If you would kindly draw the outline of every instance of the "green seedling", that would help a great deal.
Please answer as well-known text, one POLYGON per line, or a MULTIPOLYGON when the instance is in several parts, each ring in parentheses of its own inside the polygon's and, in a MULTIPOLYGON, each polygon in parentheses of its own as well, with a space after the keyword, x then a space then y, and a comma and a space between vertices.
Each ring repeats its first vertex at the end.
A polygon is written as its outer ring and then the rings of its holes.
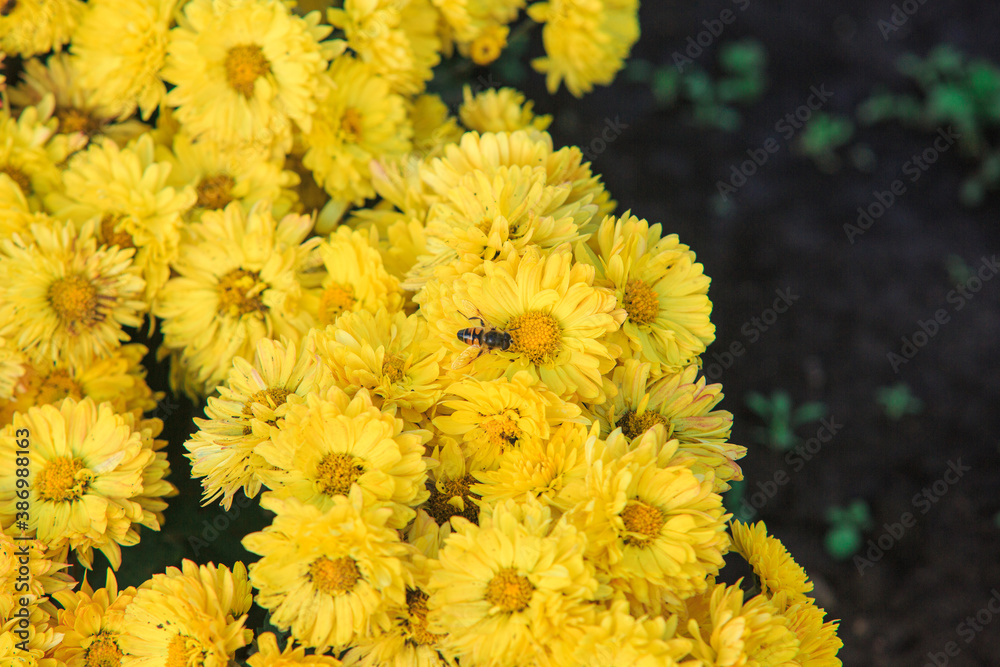
POLYGON ((794 447, 798 440, 795 430, 798 426, 821 418, 826 411, 825 405, 818 402, 810 402, 793 409, 793 403, 788 393, 783 390, 776 390, 768 398, 756 392, 751 392, 746 399, 747 406, 765 422, 766 427, 758 427, 753 431, 758 441, 780 451, 786 451, 794 447))
POLYGON ((840 115, 823 112, 817 112, 810 120, 798 137, 795 144, 795 150, 813 161, 820 170, 828 173, 838 170, 841 164, 841 158, 836 154, 837 149, 846 144, 854 134, 854 123, 848 118, 840 115))
POLYGON ((969 58, 947 44, 933 49, 925 59, 913 54, 905 54, 897 63, 898 70, 914 82, 918 90, 917 94, 895 94, 881 87, 857 108, 857 118, 864 124, 894 121, 929 132, 950 127, 959 135, 958 144, 962 153, 977 163, 975 170, 962 183, 959 198, 965 206, 978 206, 985 198, 987 192, 1000 187, 1000 146, 996 145, 997 128, 1000 124, 1000 68, 989 60, 969 58))
POLYGON ((882 407, 884 412, 889 419, 896 421, 907 415, 915 415, 920 413, 924 406, 923 402, 912 394, 910 387, 906 383, 900 382, 888 387, 881 387, 876 390, 876 400, 882 407))
POLYGON ((809 402, 793 409, 793 403, 788 393, 783 390, 776 390, 768 398, 756 392, 749 393, 746 398, 746 405, 765 422, 766 426, 754 428, 754 432, 758 441, 778 451, 786 451, 792 449, 799 440, 794 430, 799 426, 820 419, 826 412, 825 404, 818 402, 809 402))
POLYGON ((862 545, 862 533, 873 526, 869 508, 865 500, 854 500, 847 508, 831 507, 826 512, 826 521, 830 526, 824 538, 824 545, 828 553, 837 560, 845 560, 858 553, 862 545))
POLYGON ((679 68, 672 63, 656 66, 644 60, 632 59, 626 67, 625 76, 631 82, 648 85, 656 103, 660 108, 689 107, 694 125, 732 131, 742 124, 742 118, 736 106, 747 106, 759 99, 766 87, 765 69, 767 56, 760 42, 750 39, 726 44, 720 47, 717 60, 718 67, 715 75, 694 63, 679 68))

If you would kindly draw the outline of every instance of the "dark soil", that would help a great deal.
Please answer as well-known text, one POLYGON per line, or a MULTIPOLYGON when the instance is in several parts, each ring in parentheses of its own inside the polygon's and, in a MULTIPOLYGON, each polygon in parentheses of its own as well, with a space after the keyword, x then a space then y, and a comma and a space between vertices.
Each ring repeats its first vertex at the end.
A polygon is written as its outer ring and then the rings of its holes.
MULTIPOLYGON (((710 69, 719 43, 750 36, 767 47, 769 87, 761 100, 743 111, 743 128, 732 133, 695 128, 682 107, 658 112, 648 89, 620 81, 579 101, 530 91, 539 108, 558 115, 553 130, 557 142, 586 145, 615 117, 630 126, 592 162, 620 205, 676 234, 695 250, 711 278, 717 338, 705 358, 705 372, 725 387, 723 407, 735 413, 734 441, 751 446, 743 464, 747 497, 779 479, 776 492, 757 513, 816 582, 816 598, 841 624, 844 665, 1000 665, 1000 529, 993 519, 1000 508, 1000 427, 999 280, 986 280, 968 299, 955 293, 946 268, 946 257, 958 254, 973 271, 983 267, 983 258, 1000 257, 1000 194, 994 192, 978 210, 963 208, 958 201, 959 183, 974 166, 955 150, 947 151, 914 182, 900 171, 909 159, 933 145, 934 135, 888 123, 858 130, 852 141, 870 145, 877 162, 868 174, 847 166, 830 176, 794 152, 774 124, 806 102, 812 87, 833 91, 823 110, 851 116, 877 83, 905 91, 908 82, 895 70, 896 58, 907 51, 922 55, 945 41, 971 55, 1000 60, 994 28, 1000 24, 1000 6, 990 3, 926 3, 899 29, 884 39, 877 22, 891 18, 892 2, 745 3, 741 2, 646 3, 642 11, 642 36, 632 55, 664 65, 726 7, 737 17, 696 62, 710 69), (769 393, 785 388, 797 402, 822 401, 840 430, 809 459, 792 459, 754 442, 750 431, 761 422, 744 405, 747 392, 769 393), (863 538, 889 547, 868 566, 833 559, 824 548, 826 508, 866 500, 875 525, 863 538), (734 206, 727 215, 713 213, 717 184, 772 136, 780 147, 729 200, 734 206), (875 400, 876 388, 906 381, 926 406, 921 414, 891 422, 875 400), (843 228, 898 178, 907 189, 852 245, 843 228), (941 308, 948 319, 896 373, 889 360, 941 308), (789 290, 798 299, 764 331, 753 322, 773 306, 777 290, 789 290), (907 518, 898 540, 886 531, 907 518), (727 359, 726 352, 738 341, 745 352, 727 359), (951 465, 969 468, 960 475, 948 472, 951 465)), ((818 423, 800 428, 803 439, 815 436, 818 423)))

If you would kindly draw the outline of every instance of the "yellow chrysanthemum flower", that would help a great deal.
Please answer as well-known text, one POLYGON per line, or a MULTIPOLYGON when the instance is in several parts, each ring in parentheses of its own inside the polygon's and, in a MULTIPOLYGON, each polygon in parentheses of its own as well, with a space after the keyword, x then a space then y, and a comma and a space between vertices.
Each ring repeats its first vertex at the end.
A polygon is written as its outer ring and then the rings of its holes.
POLYGON ((56 362, 75 368, 89 363, 97 357, 110 355, 128 336, 122 326, 138 327, 148 306, 141 299, 145 284, 132 260, 133 249, 97 248, 93 220, 78 231, 72 223, 61 224, 51 229, 35 223, 24 239, 19 235, 0 242, 0 335, 7 337, 34 363, 42 366, 56 362))
POLYGON ((321 653, 331 646, 342 647, 389 627, 388 609, 406 604, 405 589, 414 585, 409 557, 413 547, 401 541, 397 532, 386 525, 393 513, 391 507, 365 507, 360 489, 355 489, 349 498, 335 497, 331 508, 325 511, 292 498, 281 499, 265 494, 260 505, 277 514, 270 526, 243 539, 244 548, 263 557, 250 566, 250 579, 258 590, 257 604, 270 611, 270 622, 282 630, 290 629, 295 639, 321 653))
POLYGON ((99 665, 119 665, 122 655, 119 641, 125 631, 125 611, 137 591, 133 586, 120 591, 114 572, 107 570, 105 587, 94 590, 85 579, 79 591, 66 591, 55 595, 63 609, 59 611, 56 631, 63 634, 63 641, 53 656, 67 667, 95 667, 99 665))
POLYGON ((192 477, 202 477, 205 505, 221 497, 221 505, 228 511, 236 494, 240 489, 250 499, 260 493, 261 483, 260 471, 270 467, 256 450, 260 444, 268 441, 275 434, 278 420, 283 418, 289 402, 302 401, 314 390, 318 368, 311 353, 296 353, 296 345, 264 338, 257 343, 252 364, 242 357, 235 357, 226 382, 217 387, 219 396, 209 396, 205 410, 207 419, 194 418, 198 430, 184 444, 192 465, 192 477))
POLYGON ((799 640, 799 649, 796 658, 797 664, 807 667, 841 667, 842 661, 836 657, 844 642, 837 636, 839 621, 824 621, 826 612, 808 600, 789 604, 785 593, 778 593, 770 600, 788 620, 788 628, 796 634, 799 640))
POLYGON ((482 261, 496 258, 508 241, 521 253, 530 244, 546 248, 577 239, 594 218, 612 210, 614 205, 599 180, 582 161, 580 149, 569 147, 554 151, 550 134, 533 130, 508 133, 464 133, 459 144, 446 146, 444 157, 429 160, 418 169, 418 181, 406 174, 387 170, 375 180, 379 193, 404 211, 427 221, 428 252, 405 282, 404 289, 419 289, 437 267, 460 258, 464 260, 460 267, 453 267, 449 276, 478 268, 482 261))
MULTIPOLYGON (((479 496, 470 489, 476 480, 469 472, 466 460, 455 439, 444 436, 439 438, 435 444, 430 458, 440 464, 430 470, 429 497, 418 512, 417 524, 425 516, 431 519, 437 526, 436 534, 429 525, 420 527, 414 526, 411 533, 411 540, 422 542, 424 546, 429 546, 437 537, 439 547, 450 532, 450 518, 458 516, 477 524, 480 509, 479 496)), ((429 551, 434 552, 435 548, 431 547, 429 551)), ((435 557, 433 553, 428 557, 435 557)))
POLYGON ((28 618, 20 617, 0 617, 0 664, 22 667, 61 667, 55 659, 49 657, 62 641, 62 634, 55 631, 55 608, 50 604, 44 603, 40 605, 33 604, 28 606, 28 618))
POLYGON ((715 338, 715 327, 710 320, 712 305, 707 295, 710 279, 704 275, 702 265, 696 262, 694 253, 673 234, 661 238, 661 224, 650 225, 627 212, 619 218, 609 216, 603 219, 595 237, 591 239, 594 249, 581 244, 577 248, 577 260, 595 265, 597 272, 595 284, 613 289, 619 304, 629 315, 620 330, 612 339, 633 356, 669 371, 677 371, 693 362, 715 338))
POLYGON ((514 254, 509 259, 484 264, 484 275, 466 274, 447 287, 437 299, 429 293, 417 299, 440 339, 457 355, 466 347, 455 335, 458 330, 472 325, 467 318, 482 315, 488 324, 509 332, 512 342, 508 352, 496 351, 481 355, 469 368, 475 377, 485 380, 505 376, 509 379, 522 370, 541 380, 549 390, 566 400, 603 402, 612 389, 602 376, 614 366, 614 354, 600 339, 620 325, 626 313, 616 308, 614 296, 609 290, 592 286, 593 268, 582 264, 573 264, 569 251, 544 253, 530 246, 522 258, 514 254), (467 312, 474 307, 479 313, 467 312))
POLYGON ((161 291, 154 313, 163 319, 164 350, 177 350, 191 385, 202 395, 207 394, 224 380, 236 356, 251 358, 258 342, 264 338, 278 339, 283 336, 297 345, 305 333, 317 323, 301 304, 305 288, 298 271, 320 240, 305 241, 313 222, 308 216, 288 215, 279 222, 270 215, 270 205, 261 202, 246 214, 235 201, 221 211, 205 211, 200 222, 189 227, 190 239, 181 244, 180 258, 172 265, 178 276, 169 280, 161 291))
POLYGON ((256 638, 256 645, 257 651, 247 658, 246 662, 249 667, 292 667, 303 666, 326 667, 339 667, 342 663, 334 657, 323 655, 305 655, 306 648, 302 646, 297 646, 291 641, 286 642, 284 650, 279 650, 275 633, 268 632, 260 635, 256 638))
POLYGON ((507 24, 514 20, 525 4, 523 0, 432 0, 447 23, 449 38, 456 42, 460 53, 464 56, 472 58, 475 63, 482 66, 488 65, 498 57, 505 46, 508 32, 507 24))
POLYGON ((39 212, 33 212, 21 187, 6 173, 0 167, 0 239, 7 238, 18 232, 27 232, 31 225, 36 222, 51 224, 53 219, 45 213, 39 212))
POLYGON ((171 164, 156 160, 154 143, 150 134, 145 134, 124 148, 107 138, 92 142, 86 150, 74 155, 63 174, 64 192, 55 192, 46 198, 46 204, 57 216, 71 218, 80 224, 96 216, 99 220, 99 238, 102 243, 123 248, 135 248, 135 263, 141 270, 146 283, 146 300, 152 302, 170 275, 169 263, 177 258, 184 213, 195 203, 196 197, 193 187, 175 189, 167 185, 171 164))
POLYGON ((679 634, 692 640, 691 658, 697 659, 706 667, 727 667, 731 665, 791 666, 801 664, 796 659, 799 649, 799 641, 796 635, 788 626, 788 620, 780 614, 766 597, 758 595, 744 602, 744 592, 736 585, 717 584, 704 592, 684 600, 679 634))
POLYGON ((374 72, 385 77, 394 92, 409 95, 419 94, 432 77, 432 70, 440 61, 441 44, 437 32, 438 14, 429 0, 346 0, 342 9, 329 9, 327 14, 330 24, 344 32, 350 49, 355 52, 360 60, 371 65, 374 72))
POLYGON ((68 565, 58 561, 55 553, 47 552, 46 544, 38 540, 23 539, 21 535, 17 539, 7 533, 19 533, 19 528, 11 531, 0 530, 0 617, 8 620, 19 605, 21 596, 27 597, 34 603, 41 601, 47 596, 53 594, 57 596, 73 586, 75 582, 69 574, 61 571, 68 565))
POLYGON ((470 86, 466 85, 463 90, 463 103, 459 109, 459 117, 466 128, 480 133, 495 132, 511 132, 532 128, 538 130, 546 130, 552 122, 552 117, 548 115, 535 116, 532 110, 534 102, 525 100, 524 94, 512 88, 487 89, 473 95, 470 86))
POLYGON ((584 449, 597 439, 596 427, 589 429, 584 424, 565 423, 556 428, 547 440, 531 439, 516 448, 509 449, 499 458, 496 470, 473 472, 474 477, 480 482, 469 487, 471 491, 481 496, 486 503, 493 504, 510 499, 523 499, 527 494, 561 510, 568 509, 560 500, 560 493, 568 486, 580 482, 586 477, 588 464, 584 449))
POLYGON ((448 108, 437 94, 425 94, 414 98, 409 106, 410 116, 414 131, 413 140, 413 151, 416 157, 423 158, 437 156, 442 152, 445 145, 458 142, 464 132, 455 117, 450 115, 448 108))
POLYGON ((177 493, 176 489, 162 478, 170 474, 164 453, 155 451, 166 443, 152 441, 152 421, 161 426, 158 420, 137 423, 132 415, 115 414, 108 403, 97 404, 88 397, 79 402, 69 397, 59 404, 28 408, 27 412, 15 414, 13 423, 0 430, 0 521, 5 528, 13 525, 18 513, 15 458, 27 456, 29 460, 29 495, 33 509, 27 523, 39 539, 54 548, 71 547, 85 566, 90 567, 93 547, 101 550, 116 570, 121 561, 120 546, 131 546, 139 542, 138 524, 157 531, 162 520, 163 498, 177 493), (27 454, 19 447, 26 437, 29 446, 27 454))
POLYGON ((166 88, 159 75, 165 62, 168 34, 177 0, 91 0, 73 37, 72 50, 76 68, 80 73, 80 84, 93 92, 92 102, 107 108, 112 115, 125 120, 138 110, 143 119, 148 119, 160 105, 166 93, 166 88))
POLYGON ((549 509, 532 500, 523 505, 511 502, 499 504, 490 517, 481 517, 479 526, 458 517, 452 520, 455 530, 439 553, 439 564, 432 570, 428 588, 428 630, 447 634, 443 645, 464 664, 491 664, 500 667, 541 664, 569 664, 576 645, 588 631, 596 606, 592 603, 607 596, 611 590, 599 582, 591 563, 584 558, 587 538, 568 523, 554 521, 549 509))
POLYGON ((835 657, 843 644, 836 634, 839 621, 824 621, 826 612, 815 605, 813 599, 807 596, 813 586, 803 568, 796 563, 780 540, 767 534, 764 522, 749 524, 733 521, 730 526, 734 550, 744 557, 753 569, 762 597, 769 599, 779 614, 788 619, 788 627, 799 639, 799 648, 795 663, 812 667, 840 667, 841 661, 835 657))
POLYGON ((441 360, 446 352, 430 335, 427 323, 417 314, 408 316, 401 312, 391 314, 383 309, 374 314, 367 311, 345 314, 324 330, 317 330, 310 335, 322 365, 330 375, 333 382, 351 394, 363 388, 369 391, 376 406, 382 409, 396 411, 407 423, 416 426, 425 420, 424 414, 434 406, 440 395, 438 380, 441 360))
POLYGON ((620 391, 604 405, 594 409, 605 436, 618 427, 628 439, 638 438, 655 424, 663 424, 667 437, 679 440, 681 452, 695 457, 694 471, 700 475, 710 469, 714 475, 716 493, 728 490, 730 481, 743 479, 742 471, 736 461, 745 455, 746 447, 729 443, 733 415, 725 410, 712 410, 723 398, 720 384, 706 385, 704 377, 698 378, 698 366, 688 366, 678 373, 664 375, 650 380, 653 374, 651 364, 629 359, 614 369, 610 380, 620 391))
POLYGON ((428 498, 424 444, 430 439, 429 431, 405 430, 404 422, 374 406, 367 391, 362 389, 352 397, 333 385, 321 396, 310 394, 304 404, 290 404, 278 432, 270 440, 259 443, 255 451, 271 468, 258 471, 259 476, 277 498, 294 498, 326 510, 335 505, 339 496, 348 496, 356 487, 367 505, 392 503, 393 515, 388 524, 392 528, 403 528, 413 516, 412 509, 428 498))
MULTIPOLYGON (((416 219, 400 220, 390 223, 385 232, 380 232, 378 224, 369 221, 382 211, 362 210, 355 210, 355 218, 359 231, 367 230, 370 245, 378 250, 381 256, 383 265, 387 273, 401 282, 417 262, 419 257, 426 253, 426 237, 423 224, 416 219), (369 217, 365 213, 375 213, 369 217)), ((412 292, 408 292, 404 308, 408 313, 417 310, 411 299, 412 292)))
POLYGON ((365 311, 373 314, 384 308, 391 314, 402 309, 403 297, 398 279, 388 273, 383 266, 381 255, 369 241, 367 234, 341 226, 320 242, 317 251, 325 269, 325 274, 321 285, 322 291, 317 294, 310 294, 304 305, 315 317, 319 326, 327 326, 335 323, 342 314, 365 311))
POLYGON ((714 576, 723 564, 723 555, 730 546, 724 523, 731 517, 723 509, 721 496, 713 492, 711 476, 700 480, 691 470, 692 459, 677 455, 677 440, 666 441, 664 428, 658 427, 643 436, 630 452, 623 438, 609 440, 607 453, 595 449, 586 478, 563 491, 564 501, 575 501, 568 513, 569 519, 587 533, 590 540, 589 557, 614 579, 615 587, 623 592, 643 610, 660 614, 663 603, 676 607, 682 599, 705 589, 708 577, 714 576))
POLYGON ((549 249, 582 239, 580 230, 593 216, 597 206, 579 203, 564 204, 570 192, 569 185, 547 186, 545 169, 539 166, 531 167, 499 167, 491 178, 481 171, 474 171, 466 175, 431 208, 426 221, 427 253, 410 273, 403 287, 417 290, 431 275, 445 280, 469 272, 482 272, 482 263, 512 251, 522 253, 529 247, 549 249))
POLYGON ((68 396, 78 400, 89 396, 95 403, 110 402, 116 413, 143 412, 154 410, 158 402, 166 395, 162 392, 153 393, 146 381, 147 370, 141 363, 148 350, 144 345, 131 343, 122 346, 109 356, 94 359, 71 368, 62 363, 27 364, 23 366, 24 373, 13 396, 6 401, 0 400, 0 426, 10 424, 15 412, 25 412, 29 407, 57 403, 68 396))
POLYGON ((80 73, 77 69, 78 61, 73 59, 66 53, 55 53, 46 60, 32 59, 25 62, 20 84, 9 89, 10 102, 13 108, 22 108, 41 103, 45 96, 51 94, 55 100, 54 116, 58 121, 57 132, 61 134, 80 134, 88 140, 99 135, 106 135, 122 146, 150 128, 134 118, 120 123, 113 122, 117 112, 110 107, 95 100, 95 91, 83 87, 80 82, 80 73))
POLYGON ((537 22, 544 24, 542 35, 546 56, 531 61, 535 70, 546 75, 546 85, 549 92, 554 94, 562 82, 576 98, 592 90, 593 85, 609 85, 622 67, 633 45, 639 37, 638 0, 551 0, 530 5, 528 15, 537 22))
POLYGON ((231 663, 236 651, 249 644, 254 633, 243 626, 253 598, 244 563, 237 561, 231 570, 223 565, 199 565, 185 558, 181 569, 169 566, 163 574, 157 574, 140 586, 125 612, 124 632, 118 639, 123 652, 121 667, 143 667, 174 663, 222 666, 231 663))
POLYGON ((789 602, 794 603, 806 600, 813 586, 803 568, 797 564, 780 540, 767 534, 767 530, 763 521, 749 524, 733 520, 731 524, 733 550, 743 556, 751 566, 760 584, 761 592, 770 598, 779 593, 785 593, 789 602))
POLYGON ((443 636, 427 630, 428 594, 419 588, 406 588, 406 607, 395 609, 391 616, 391 628, 382 634, 357 640, 343 657, 343 666, 348 667, 451 667, 457 667, 457 663, 448 656, 442 655, 440 649, 443 636))
POLYGON ((177 27, 170 31, 167 58, 161 77, 176 86, 166 95, 165 104, 176 108, 176 117, 192 137, 208 136, 225 145, 235 144, 274 149, 286 154, 291 146, 291 125, 293 121, 308 131, 313 113, 317 107, 316 92, 328 61, 338 52, 333 43, 320 43, 331 31, 331 26, 321 25, 319 11, 300 17, 292 13, 288 5, 278 0, 233 0, 224 3, 211 0, 192 0, 185 5, 177 27))
POLYGON ((62 47, 73 35, 84 9, 83 3, 79 0, 12 0, 5 3, 0 14, 0 51, 27 57, 53 50, 59 51, 62 47))
POLYGON ((510 380, 503 378, 487 382, 469 378, 451 384, 445 393, 456 398, 441 401, 442 412, 433 419, 434 426, 443 433, 458 437, 472 471, 497 469, 503 453, 515 451, 530 443, 549 438, 552 430, 566 422, 586 423, 579 407, 562 399, 548 390, 524 370, 513 375, 510 380))
POLYGON ((302 159, 304 164, 334 200, 356 204, 376 195, 371 183, 371 160, 405 155, 410 149, 413 130, 408 118, 403 97, 391 91, 388 81, 374 72, 371 66, 346 55, 333 60, 328 73, 331 83, 320 86, 318 107, 309 128, 303 128, 304 140, 308 148, 302 159))
POLYGON ((204 210, 219 210, 238 200, 247 212, 258 202, 265 200, 272 204, 272 216, 279 219, 291 211, 298 199, 293 188, 300 182, 295 172, 283 169, 280 162, 270 159, 268 154, 257 151, 223 146, 208 137, 193 142, 185 132, 179 132, 173 136, 172 150, 160 146, 157 152, 158 158, 172 165, 169 183, 179 190, 192 186, 196 194, 195 206, 186 213, 189 220, 198 220, 204 210))
MULTIPOLYGON (((25 383, 21 380, 30 366, 23 354, 9 343, 6 338, 0 337, 0 405, 10 401, 15 398, 15 394, 21 392, 20 386, 25 383)), ((0 425, 4 424, 0 420, 0 425)))
POLYGON ((691 665, 684 661, 691 649, 691 641, 676 636, 678 621, 677 615, 668 617, 636 618, 629 613, 627 601, 619 599, 613 601, 608 609, 601 611, 591 629, 582 637, 575 654, 575 664, 581 667, 674 667, 679 664, 691 665))
MULTIPOLYGON (((0 174, 9 178, 21 191, 24 201, 32 212, 42 210, 42 199, 50 193, 62 189, 60 165, 71 153, 86 143, 84 137, 76 136, 57 135, 58 120, 52 117, 55 106, 55 98, 49 94, 38 105, 26 107, 16 119, 10 115, 9 108, 0 109, 0 174)), ((11 224, 5 221, 4 226, 11 224)))

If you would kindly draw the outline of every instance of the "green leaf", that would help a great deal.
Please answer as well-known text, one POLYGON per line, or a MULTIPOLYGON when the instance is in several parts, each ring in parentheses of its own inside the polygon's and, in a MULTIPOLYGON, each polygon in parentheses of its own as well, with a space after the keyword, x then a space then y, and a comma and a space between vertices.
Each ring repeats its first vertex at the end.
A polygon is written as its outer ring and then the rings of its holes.
POLYGON ((860 533, 852 527, 844 526, 837 526, 828 531, 824 540, 824 545, 828 553, 834 558, 838 560, 845 560, 857 553, 861 546, 862 542, 862 537, 860 533))

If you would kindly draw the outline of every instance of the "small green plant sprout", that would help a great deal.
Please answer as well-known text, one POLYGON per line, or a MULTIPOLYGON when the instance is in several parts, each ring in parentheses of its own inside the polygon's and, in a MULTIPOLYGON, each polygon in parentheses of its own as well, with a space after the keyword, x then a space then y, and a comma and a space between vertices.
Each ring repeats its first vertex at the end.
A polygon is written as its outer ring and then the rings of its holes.
POLYGON ((746 405, 765 422, 766 426, 754 428, 755 439, 777 451, 787 451, 794 447, 799 441, 794 429, 804 424, 820 419, 826 412, 826 406, 819 402, 808 402, 794 409, 790 395, 785 390, 776 390, 768 398, 756 392, 750 392, 746 398, 746 405))
POLYGON ((903 55, 897 63, 897 69, 916 84, 918 94, 894 94, 883 88, 876 89, 872 96, 858 106, 857 119, 865 125, 894 120, 906 126, 933 132, 953 127, 961 152, 977 162, 976 170, 964 180, 959 194, 962 204, 972 207, 981 204, 987 192, 1000 186, 1000 147, 996 143, 997 129, 1000 124, 1000 68, 989 60, 969 58, 948 44, 934 48, 924 59, 912 53, 903 55))
POLYGON ((899 421, 903 416, 920 414, 924 406, 923 402, 912 394, 910 386, 903 382, 899 382, 891 386, 877 388, 876 393, 876 401, 881 405, 886 416, 893 421, 899 421))
POLYGON ((838 148, 845 145, 851 138, 854 132, 854 125, 850 118, 837 114, 822 112, 818 112, 814 114, 796 140, 794 147, 795 151, 811 159, 820 171, 831 173, 840 169, 842 161, 836 152, 838 148))
POLYGON ((835 506, 827 509, 826 520, 830 527, 827 532, 824 539, 824 546, 829 555, 837 560, 845 560, 858 553, 862 545, 862 533, 872 527, 872 521, 868 504, 863 500, 859 499, 853 501, 845 508, 835 506))
POLYGON ((945 260, 945 267, 950 283, 956 286, 963 285, 974 275, 973 271, 961 256, 953 253, 947 256, 945 260))
POLYGON ((647 61, 636 59, 629 60, 625 74, 627 80, 648 85, 658 106, 663 109, 682 105, 689 106, 694 124, 698 126, 734 131, 742 124, 742 118, 735 105, 749 105, 758 100, 766 88, 766 53, 762 44, 755 40, 747 39, 725 44, 720 47, 717 59, 719 74, 715 77, 697 64, 666 64, 654 66, 647 61))

